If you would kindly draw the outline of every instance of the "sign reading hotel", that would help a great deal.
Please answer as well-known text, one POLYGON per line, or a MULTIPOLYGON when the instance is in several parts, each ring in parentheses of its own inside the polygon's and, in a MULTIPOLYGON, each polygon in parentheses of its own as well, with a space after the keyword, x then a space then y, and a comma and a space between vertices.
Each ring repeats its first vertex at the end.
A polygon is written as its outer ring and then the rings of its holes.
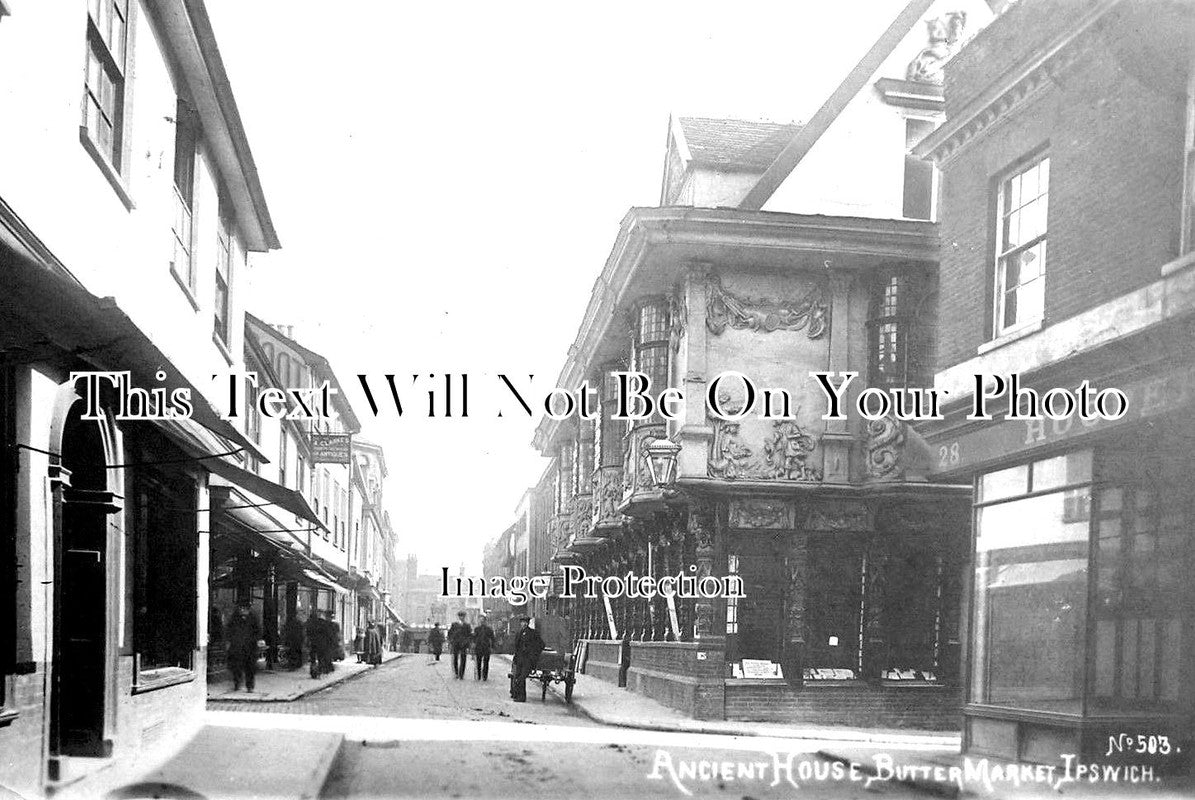
POLYGON ((351 434, 329 434, 313 433, 311 437, 312 463, 330 463, 347 465, 351 463, 351 434))

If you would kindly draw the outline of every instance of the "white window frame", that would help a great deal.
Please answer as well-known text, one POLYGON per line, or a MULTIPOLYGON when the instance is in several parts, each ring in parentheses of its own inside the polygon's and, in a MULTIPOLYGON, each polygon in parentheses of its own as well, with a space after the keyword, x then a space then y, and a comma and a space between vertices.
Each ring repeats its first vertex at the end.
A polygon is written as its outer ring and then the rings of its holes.
POLYGON ((993 323, 992 328, 993 337, 998 338, 1040 324, 1044 318, 1046 267, 1048 261, 1049 197, 1049 151, 1042 150, 1019 164, 1001 177, 997 185, 996 238, 994 269, 993 323), (1045 192, 1039 192, 1033 200, 1043 199, 1047 207, 1046 221, 1040 234, 1009 248, 1005 240, 1005 220, 1028 205, 1023 202, 1015 209, 1006 209, 1009 183, 1043 164, 1047 166, 1047 186, 1045 192), (1004 325, 1007 292, 1005 263, 1012 257, 1036 247, 1039 244, 1046 244, 1046 256, 1038 269, 1038 275, 1031 281, 1022 282, 1017 286, 1023 286, 1034 281, 1040 281, 1042 314, 1030 319, 1017 318, 1011 325, 1004 325))

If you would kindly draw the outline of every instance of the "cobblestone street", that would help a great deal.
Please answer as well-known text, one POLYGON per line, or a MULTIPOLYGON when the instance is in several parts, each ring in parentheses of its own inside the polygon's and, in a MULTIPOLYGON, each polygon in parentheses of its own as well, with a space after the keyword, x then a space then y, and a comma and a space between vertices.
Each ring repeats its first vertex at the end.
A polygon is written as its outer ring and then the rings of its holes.
POLYGON ((342 732, 346 739, 322 789, 324 798, 449 796, 454 797, 571 797, 714 796, 790 797, 796 789, 787 780, 789 768, 797 785, 815 784, 819 797, 914 796, 893 784, 873 786, 866 792, 862 781, 834 780, 831 765, 814 754, 824 742, 645 731, 598 725, 551 693, 543 702, 532 684, 527 704, 514 704, 507 696, 506 661, 495 658, 489 682, 454 680, 447 657, 438 662, 417 653, 291 703, 209 702, 209 726, 247 729, 330 731, 342 732), (777 778, 775 752, 782 767, 777 778), (718 773, 727 768, 729 780, 718 773))

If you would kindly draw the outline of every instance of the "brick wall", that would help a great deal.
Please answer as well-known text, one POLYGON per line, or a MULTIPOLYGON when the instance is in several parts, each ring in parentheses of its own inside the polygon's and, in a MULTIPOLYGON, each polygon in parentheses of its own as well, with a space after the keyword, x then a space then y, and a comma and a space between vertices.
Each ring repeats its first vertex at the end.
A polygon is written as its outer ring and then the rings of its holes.
MULTIPOLYGON (((707 642, 632 642, 630 664, 627 676, 627 688, 698 719, 724 719, 723 683, 725 666, 724 642, 718 639, 707 642)), ((590 640, 585 674, 617 684, 619 672, 619 643, 607 640, 590 640)))
MULTIPOLYGON (((943 167, 941 214, 942 252, 938 311, 939 341, 936 369, 940 370, 977 355, 977 347, 990 339, 997 182, 1016 162, 1035 150, 1046 148, 1051 161, 1044 323, 1051 324, 1157 279, 1162 265, 1177 256, 1180 223, 1185 97, 1173 91, 1174 81, 1153 80, 1121 53, 1102 44, 1117 31, 1107 30, 1071 44, 1083 52, 1075 63, 1041 89, 1037 95, 977 136, 943 167)), ((964 95, 984 88, 974 64, 980 54, 991 60, 986 79, 994 78, 1005 61, 975 44, 962 51, 968 57, 948 66, 948 104, 963 105, 964 95)), ((1011 37, 1005 26, 1042 4, 1039 0, 1014 11, 993 25, 1011 37)))
POLYGON ((726 718, 732 720, 782 722, 797 725, 839 725, 870 728, 902 728, 926 730, 959 730, 961 725, 961 694, 958 689, 943 687, 919 687, 893 688, 864 685, 856 687, 814 687, 794 688, 786 683, 742 680, 726 681, 725 696, 726 718))

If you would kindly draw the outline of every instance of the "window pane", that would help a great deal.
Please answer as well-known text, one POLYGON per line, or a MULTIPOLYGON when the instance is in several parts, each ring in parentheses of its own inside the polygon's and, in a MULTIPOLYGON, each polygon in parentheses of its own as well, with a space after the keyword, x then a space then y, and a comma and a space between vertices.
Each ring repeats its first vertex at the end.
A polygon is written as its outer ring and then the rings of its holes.
POLYGON ((1012 468, 986 474, 980 480, 978 501, 986 502, 1015 496, 1028 492, 1029 465, 1020 465, 1012 468))
POLYGON ((1090 482, 1092 475, 1092 455, 1091 450, 1069 454, 1033 463, 1032 480, 1032 491, 1040 491, 1078 483, 1090 482))
POLYGON ((992 704, 1051 711, 1078 712, 1082 691, 1083 635, 1086 619, 1088 524, 1080 510, 1086 508, 1090 489, 1084 488, 1023 499, 980 509, 977 519, 976 620, 976 676, 982 683, 983 700, 992 704))

